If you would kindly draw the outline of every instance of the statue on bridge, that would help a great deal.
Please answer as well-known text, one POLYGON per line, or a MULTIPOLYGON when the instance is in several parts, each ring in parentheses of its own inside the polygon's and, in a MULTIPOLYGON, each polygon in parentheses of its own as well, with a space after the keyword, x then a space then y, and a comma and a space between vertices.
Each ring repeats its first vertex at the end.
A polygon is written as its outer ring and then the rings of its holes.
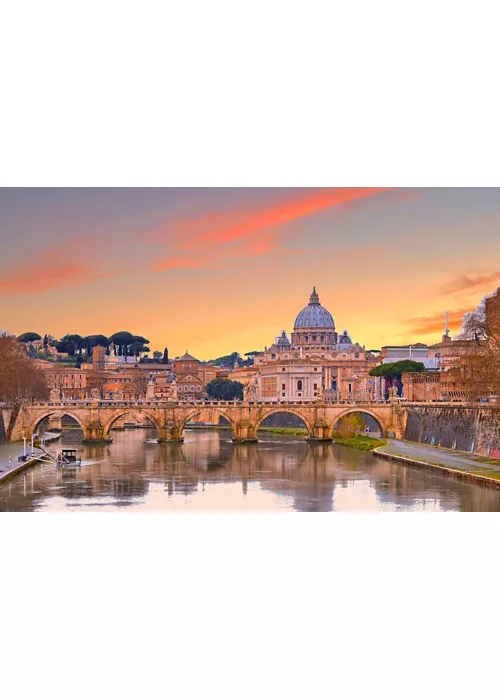
POLYGON ((245 385, 243 392, 243 397, 244 401, 257 401, 257 381, 255 377, 252 381, 245 385))
POLYGON ((389 396, 389 400, 392 401, 397 401, 398 397, 398 390, 397 386, 393 386, 388 389, 389 396))

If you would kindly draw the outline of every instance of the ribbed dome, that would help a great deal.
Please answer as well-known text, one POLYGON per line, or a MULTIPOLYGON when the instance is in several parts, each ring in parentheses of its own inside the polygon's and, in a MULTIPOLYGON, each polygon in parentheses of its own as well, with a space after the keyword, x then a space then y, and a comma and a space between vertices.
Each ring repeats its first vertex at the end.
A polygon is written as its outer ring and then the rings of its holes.
POLYGON ((328 328, 334 330, 335 326, 333 318, 327 309, 321 306, 318 296, 314 287, 308 306, 301 310, 296 319, 294 326, 294 330, 300 329, 319 328, 328 328))

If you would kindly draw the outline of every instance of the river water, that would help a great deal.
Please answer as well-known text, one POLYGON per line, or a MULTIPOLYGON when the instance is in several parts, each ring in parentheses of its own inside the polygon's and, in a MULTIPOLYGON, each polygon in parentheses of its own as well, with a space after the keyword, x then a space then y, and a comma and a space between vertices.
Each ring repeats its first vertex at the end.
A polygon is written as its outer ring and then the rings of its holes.
POLYGON ((259 435, 259 444, 232 444, 230 431, 186 430, 184 444, 156 444, 154 430, 130 429, 114 432, 112 445, 82 445, 82 432, 75 430, 64 430, 60 441, 53 445, 76 445, 83 459, 82 468, 66 474, 51 464, 40 464, 14 477, 0 487, 0 511, 104 511, 127 510, 136 512, 227 511, 304 511, 309 512, 430 511, 500 511, 500 492, 480 486, 462 483, 429 471, 403 466, 340 445, 307 443, 301 438, 264 433, 259 435))

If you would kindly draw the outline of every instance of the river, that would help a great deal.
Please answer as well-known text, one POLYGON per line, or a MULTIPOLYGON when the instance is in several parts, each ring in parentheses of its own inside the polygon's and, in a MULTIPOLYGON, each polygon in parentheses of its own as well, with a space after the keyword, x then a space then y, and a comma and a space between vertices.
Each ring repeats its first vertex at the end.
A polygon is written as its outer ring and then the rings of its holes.
POLYGON ((112 445, 82 445, 82 432, 75 430, 64 430, 59 445, 76 445, 83 459, 82 468, 65 475, 52 464, 40 464, 12 478, 0 487, 0 511, 113 511, 120 510, 150 512, 214 511, 221 512, 257 511, 354 512, 387 511, 500 511, 500 491, 476 485, 463 483, 430 471, 407 467, 340 445, 307 443, 302 438, 262 433, 258 443, 238 445, 232 444, 230 431, 186 430, 184 444, 156 444, 154 431, 143 429, 114 430, 112 445))

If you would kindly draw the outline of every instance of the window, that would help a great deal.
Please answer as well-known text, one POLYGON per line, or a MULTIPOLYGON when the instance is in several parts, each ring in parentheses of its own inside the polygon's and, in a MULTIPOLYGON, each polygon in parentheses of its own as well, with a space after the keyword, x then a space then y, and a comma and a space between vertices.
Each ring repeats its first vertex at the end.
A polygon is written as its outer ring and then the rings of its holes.
POLYGON ((314 390, 317 390, 318 386, 316 382, 314 385, 314 390))
POLYGON ((314 367, 314 371, 317 371, 317 367, 314 367))
POLYGON ((191 385, 190 390, 192 392, 194 392, 194 387, 195 386, 191 385))
POLYGON ((271 356, 272 359, 275 359, 276 355, 273 353, 271 356))
POLYGON ((356 359, 359 358, 359 353, 355 353, 355 357, 356 359))
POLYGON ((324 340, 324 335, 321 335, 320 338, 320 339, 323 344, 324 340))
POLYGON ((283 382, 282 387, 282 391, 285 391, 286 387, 286 386, 283 382))
POLYGON ((302 380, 298 380, 297 383, 297 389, 298 391, 302 391, 303 386, 302 384, 302 380))
POLYGON ((282 392, 282 397, 285 397, 285 392, 282 392))
POLYGON ((283 373, 285 371, 285 367, 283 367, 282 369, 283 373))
POLYGON ((200 392, 201 390, 201 386, 197 386, 197 392, 200 392))

